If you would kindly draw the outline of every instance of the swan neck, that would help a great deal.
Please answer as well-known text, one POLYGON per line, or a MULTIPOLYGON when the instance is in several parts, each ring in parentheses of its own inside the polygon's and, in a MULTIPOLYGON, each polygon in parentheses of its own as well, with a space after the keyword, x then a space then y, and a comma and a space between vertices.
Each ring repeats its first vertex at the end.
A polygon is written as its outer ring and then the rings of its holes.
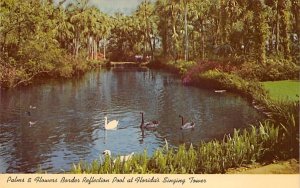
POLYGON ((184 125, 184 121, 182 116, 181 118, 181 122, 183 126, 184 125))
POLYGON ((144 120, 143 113, 142 114, 142 120, 141 124, 144 124, 144 120))
POLYGON ((105 126, 107 126, 107 118, 105 118, 105 126))

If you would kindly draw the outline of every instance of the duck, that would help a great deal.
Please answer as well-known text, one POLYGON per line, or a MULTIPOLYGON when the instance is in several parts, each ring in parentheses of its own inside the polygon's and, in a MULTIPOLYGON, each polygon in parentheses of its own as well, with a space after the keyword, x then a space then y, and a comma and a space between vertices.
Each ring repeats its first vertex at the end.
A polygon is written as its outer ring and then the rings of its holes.
POLYGON ((160 123, 159 121, 155 120, 148 122, 144 123, 144 116, 143 118, 144 113, 142 112, 139 113, 142 115, 142 121, 140 127, 142 128, 149 129, 158 127, 160 123))
POLYGON ((29 105, 31 106, 28 108, 32 109, 36 109, 36 106, 29 105))
POLYGON ((105 130, 113 130, 117 128, 119 121, 115 120, 113 120, 108 123, 107 122, 107 116, 103 117, 105 118, 105 125, 104 126, 105 130))
POLYGON ((182 131, 184 129, 190 129, 195 127, 195 123, 192 121, 193 122, 188 122, 184 124, 184 120, 183 116, 179 115, 180 119, 181 117, 182 122, 181 125, 182 123, 181 127, 182 131))
MULTIPOLYGON (((120 159, 121 162, 125 162, 132 158, 132 157, 134 154, 134 152, 133 152, 129 154, 124 156, 119 156, 115 159, 113 161, 114 164, 117 160, 118 159, 120 159)), ((109 150, 104 150, 102 154, 106 156, 112 157, 111 156, 111 151, 109 150)))

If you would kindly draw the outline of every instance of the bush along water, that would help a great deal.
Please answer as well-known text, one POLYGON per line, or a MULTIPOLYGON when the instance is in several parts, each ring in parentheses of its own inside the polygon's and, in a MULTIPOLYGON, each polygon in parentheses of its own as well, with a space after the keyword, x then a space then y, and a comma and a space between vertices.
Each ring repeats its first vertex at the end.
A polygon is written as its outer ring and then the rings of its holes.
POLYGON ((268 107, 272 113, 273 117, 271 120, 274 124, 279 127, 279 134, 281 135, 278 146, 277 150, 280 150, 279 157, 285 159, 292 158, 299 158, 299 105, 299 101, 267 101, 266 103, 268 107))
POLYGON ((18 66, 14 66, 15 60, 11 59, 9 63, 5 63, 3 59, 0 58, 0 87, 7 88, 12 88, 17 86, 30 84, 34 79, 39 78, 49 77, 62 78, 69 78, 75 76, 81 75, 86 72, 92 69, 97 68, 103 65, 104 63, 103 61, 95 60, 87 60, 86 58, 82 57, 75 58, 69 55, 61 55, 56 57, 53 61, 49 62, 49 61, 43 63, 43 66, 38 66, 39 63, 33 60, 29 60, 28 62, 24 63, 24 65, 19 67, 18 66))

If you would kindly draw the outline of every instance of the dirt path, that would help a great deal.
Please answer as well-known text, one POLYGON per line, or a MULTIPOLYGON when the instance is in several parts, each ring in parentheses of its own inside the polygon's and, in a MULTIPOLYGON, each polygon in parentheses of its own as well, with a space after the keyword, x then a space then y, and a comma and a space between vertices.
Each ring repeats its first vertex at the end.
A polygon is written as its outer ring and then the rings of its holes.
POLYGON ((299 174, 299 161, 298 161, 294 159, 291 159, 287 161, 282 161, 276 162, 272 164, 266 165, 265 166, 258 164, 248 166, 235 169, 229 169, 227 173, 230 174, 299 174))

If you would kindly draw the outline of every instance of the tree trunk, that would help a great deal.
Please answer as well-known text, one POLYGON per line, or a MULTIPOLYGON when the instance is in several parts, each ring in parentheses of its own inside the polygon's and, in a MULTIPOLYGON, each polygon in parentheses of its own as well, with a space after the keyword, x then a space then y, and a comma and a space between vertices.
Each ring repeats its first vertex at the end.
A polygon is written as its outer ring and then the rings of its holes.
POLYGON ((77 58, 78 57, 79 49, 79 40, 80 40, 78 36, 78 34, 75 39, 75 57, 77 58))
POLYGON ((279 20, 279 13, 278 4, 278 0, 276 2, 276 12, 277 10, 276 15, 276 38, 275 49, 277 54, 279 51, 279 46, 280 40, 279 42, 280 35, 279 20))
POLYGON ((96 61, 98 58, 98 37, 96 37, 95 44, 95 52, 94 57, 96 61))
POLYGON ((92 56, 92 60, 96 59, 95 58, 95 54, 94 50, 95 52, 95 47, 94 42, 95 44, 95 39, 93 36, 92 39, 91 44, 92 48, 92 52, 91 50, 92 56))
POLYGON ((226 29, 227 19, 226 8, 225 1, 223 0, 221 0, 221 6, 220 15, 221 29, 220 27, 221 31, 221 44, 223 44, 227 42, 227 33, 226 29))
POLYGON ((298 5, 298 9, 296 5, 295 17, 294 15, 295 19, 295 28, 297 35, 299 41, 300 35, 300 9, 298 5))
POLYGON ((164 28, 164 36, 162 38, 163 42, 162 40, 163 45, 162 43, 163 47, 163 51, 164 55, 167 55, 168 49, 167 51, 168 38, 167 33, 167 29, 165 25, 164 28))
POLYGON ((153 52, 152 56, 153 54, 152 59, 154 56, 154 55, 156 48, 156 38, 154 34, 153 43, 153 52))
POLYGON ((191 39, 192 43, 192 57, 194 60, 197 56, 196 51, 196 41, 195 43, 197 35, 197 33, 196 35, 193 31, 192 37, 192 41, 191 39))
POLYGON ((148 43, 150 47, 151 57, 153 57, 154 53, 153 49, 154 49, 152 41, 152 38, 150 36, 150 31, 148 34, 149 38, 148 36, 148 43))
POLYGON ((90 59, 90 36, 88 35, 86 40, 87 44, 87 59, 90 59))
POLYGON ((205 39, 204 36, 205 38, 204 33, 204 21, 202 21, 202 60, 204 60, 205 56, 205 39))
POLYGON ((73 50, 73 54, 76 58, 76 56, 77 42, 75 37, 73 40, 74 45, 73 50))
POLYGON ((290 46, 291 48, 290 40, 289 36, 290 32, 291 19, 289 14, 290 10, 290 2, 287 0, 279 0, 280 3, 278 3, 280 19, 280 30, 281 44, 284 57, 288 60, 291 60, 290 51, 291 53, 290 46))
POLYGON ((172 43, 173 49, 173 57, 175 58, 175 62, 176 61, 178 57, 177 54, 177 39, 176 26, 174 21, 173 24, 173 33, 174 37, 172 37, 172 41, 173 45, 172 43))
POLYGON ((104 57, 104 61, 106 58, 106 38, 104 38, 103 45, 103 52, 104 54, 103 53, 104 57))
POLYGON ((187 22, 187 18, 188 8, 186 0, 185 3, 185 61, 188 61, 188 45, 189 47, 188 41, 188 37, 187 22))

